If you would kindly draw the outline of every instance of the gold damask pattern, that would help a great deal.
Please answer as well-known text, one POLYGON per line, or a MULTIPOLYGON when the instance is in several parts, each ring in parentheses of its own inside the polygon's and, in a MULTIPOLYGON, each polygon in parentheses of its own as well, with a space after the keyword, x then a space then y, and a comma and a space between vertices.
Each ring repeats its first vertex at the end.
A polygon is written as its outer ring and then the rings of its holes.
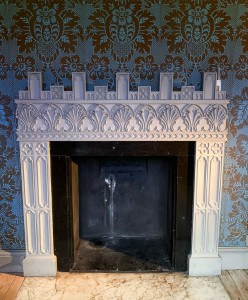
POLYGON ((171 10, 169 15, 165 17, 164 36, 167 40, 169 51, 177 53, 185 49, 186 58, 193 62, 198 62, 204 60, 210 50, 215 53, 224 52, 227 41, 232 36, 232 28, 230 25, 230 18, 225 11, 218 9, 217 2, 204 0, 198 1, 190 0, 192 1, 181 1, 178 8, 171 10))
POLYGON ((153 35, 153 22, 155 21, 155 17, 151 15, 148 9, 143 9, 141 1, 134 1, 128 0, 124 1, 121 0, 117 1, 102 1, 102 5, 99 6, 90 17, 91 24, 88 28, 88 35, 92 40, 95 53, 96 52, 105 53, 109 51, 115 60, 121 63, 127 62, 132 58, 134 51, 141 53, 148 53, 151 47, 153 35))
POLYGON ((17 91, 27 89, 27 76, 29 71, 41 71, 44 75, 44 89, 48 89, 51 84, 63 84, 67 89, 71 90, 71 72, 86 72, 88 89, 92 91, 94 86, 108 85, 109 90, 115 90, 115 73, 121 71, 130 73, 130 87, 133 91, 140 85, 151 85, 153 90, 158 90, 160 72, 174 72, 174 89, 178 89, 183 85, 190 84, 196 86, 199 91, 202 87, 202 75, 204 71, 219 71, 224 89, 231 100, 229 108, 229 135, 226 151, 224 188, 223 193, 220 235, 220 246, 244 246, 247 232, 248 191, 247 167, 248 145, 248 91, 247 87, 248 73, 248 21, 248 0, 219 0, 215 1, 199 0, 172 1, 150 0, 105 0, 101 1, 95 0, 30 0, 26 1, 0 0, 0 248, 13 249, 22 249, 24 245, 23 221, 19 166, 19 156, 15 130, 16 125, 14 100, 17 96, 17 91))

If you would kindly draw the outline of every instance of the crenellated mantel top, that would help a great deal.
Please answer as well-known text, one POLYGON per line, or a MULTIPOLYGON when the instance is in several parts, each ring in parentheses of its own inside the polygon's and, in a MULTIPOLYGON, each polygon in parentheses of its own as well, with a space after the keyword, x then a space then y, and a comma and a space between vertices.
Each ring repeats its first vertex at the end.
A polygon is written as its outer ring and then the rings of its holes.
POLYGON ((49 91, 42 91, 42 77, 40 72, 30 72, 28 78, 28 91, 19 91, 19 100, 61 100, 74 101, 72 100, 97 101, 134 100, 153 101, 174 100, 172 101, 185 100, 226 100, 226 92, 221 90, 221 82, 217 78, 217 73, 208 72, 204 74, 203 84, 204 88, 203 91, 195 91, 195 86, 182 86, 180 91, 173 91, 173 73, 160 73, 160 91, 151 91, 151 86, 139 86, 137 92, 129 91, 129 73, 116 73, 116 91, 108 91, 108 86, 95 86, 93 91, 86 91, 86 74, 83 72, 76 72, 72 73, 72 91, 64 91, 64 86, 51 86, 49 91))
POLYGON ((42 78, 40 72, 31 72, 28 77, 28 91, 19 91, 19 99, 17 100, 18 140, 23 141, 33 141, 42 140, 46 141, 59 140, 162 140, 226 140, 226 132, 227 106, 226 93, 221 88, 221 83, 216 73, 204 73, 203 84, 203 91, 195 91, 195 86, 182 86, 180 91, 173 91, 173 73, 160 73, 160 91, 151 91, 151 86, 139 86, 137 92, 129 91, 129 73, 116 73, 116 91, 108 91, 107 86, 95 86, 93 91, 86 91, 86 78, 85 73, 72 73, 72 91, 64 91, 64 86, 51 86, 49 91, 42 91, 42 78))

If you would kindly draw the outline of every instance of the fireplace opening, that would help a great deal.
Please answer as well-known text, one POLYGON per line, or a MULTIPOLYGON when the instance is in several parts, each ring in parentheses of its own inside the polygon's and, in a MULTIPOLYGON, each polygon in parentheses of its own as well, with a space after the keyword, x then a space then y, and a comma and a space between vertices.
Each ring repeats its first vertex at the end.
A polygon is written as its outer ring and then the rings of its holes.
POLYGON ((187 257, 190 252, 191 244, 191 238, 194 165, 194 142, 51 142, 51 157, 54 239, 55 254, 58 258, 58 271, 152 271, 187 270, 187 257))
POLYGON ((83 157, 78 160, 79 170, 79 225, 80 247, 77 258, 74 264, 74 270, 117 270, 122 271, 161 270, 171 268, 171 251, 170 247, 172 239, 173 215, 174 193, 173 182, 175 161, 164 157, 83 157))

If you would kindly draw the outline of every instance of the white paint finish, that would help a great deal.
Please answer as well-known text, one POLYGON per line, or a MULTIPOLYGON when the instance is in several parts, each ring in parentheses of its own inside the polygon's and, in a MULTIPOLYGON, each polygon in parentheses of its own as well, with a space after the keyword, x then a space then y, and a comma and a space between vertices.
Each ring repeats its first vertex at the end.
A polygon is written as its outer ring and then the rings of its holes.
POLYGON ((210 105, 206 108, 205 113, 206 117, 207 115, 208 122, 210 126, 209 129, 211 131, 220 131, 225 130, 226 126, 226 111, 224 108, 224 107, 216 105, 210 105))
POLYGON ((220 185, 220 179, 221 165, 221 161, 216 157, 212 157, 210 161, 209 180, 209 188, 208 203, 209 207, 215 208, 213 207, 218 207, 218 192, 220 188, 219 183, 220 185))
POLYGON ((201 91, 195 91, 193 95, 193 99, 198 100, 202 100, 203 98, 203 92, 201 91))
POLYGON ((37 164, 37 184, 38 200, 40 208, 44 208, 44 207, 48 206, 48 198, 47 191, 48 193, 47 186, 47 181, 48 177, 47 172, 47 164, 45 159, 43 158, 45 157, 38 157, 36 162, 37 164))
POLYGON ((197 275, 198 270, 200 275, 204 274, 196 268, 197 262, 201 263, 201 261, 196 259, 201 257, 206 259, 206 263, 210 258, 209 268, 212 268, 212 271, 208 271, 207 262, 203 270, 206 270, 206 275, 216 275, 220 274, 221 268, 221 264, 218 264, 214 267, 211 263, 214 254, 218 258, 219 225, 220 219, 221 192, 222 174, 222 164, 224 153, 224 143, 213 141, 205 142, 200 141, 196 142, 195 171, 195 190, 193 215, 192 250, 189 260, 189 274, 197 275), (207 201, 203 201, 201 197, 206 197, 207 201), (207 163, 197 163, 204 161, 207 163), (200 196, 200 200, 196 199, 200 196))
POLYGON ((149 86, 139 86, 138 89, 138 100, 150 100, 151 98, 151 87, 149 86))
POLYGON ((83 122, 86 117, 86 109, 78 104, 69 104, 64 112, 65 118, 69 127, 68 129, 64 128, 64 131, 71 131, 75 132, 78 131, 82 131, 82 128, 83 122))
POLYGON ((209 257, 205 256, 199 257, 201 256, 193 256, 192 253, 189 257, 189 276, 213 276, 220 275, 221 273, 221 261, 220 257, 216 256, 209 257))
POLYGON ((205 186, 206 182, 207 174, 208 167, 207 162, 207 158, 205 157, 201 157, 196 161, 197 165, 195 169, 197 182, 196 180, 195 185, 196 195, 195 200, 196 198, 196 206, 199 208, 205 207, 206 203, 206 190, 205 186), (200 175, 199 173, 200 171, 200 175))
POLYGON ((57 261, 56 256, 52 255, 27 255, 23 261, 23 268, 24 276, 56 276, 57 272, 57 261))
MULTIPOLYGON (((212 123, 212 120, 208 120, 207 114, 209 111, 209 107, 183 103, 173 104, 164 104, 156 103, 144 104, 141 99, 139 103, 131 103, 127 104, 115 102, 116 103, 92 103, 90 104, 79 101, 74 104, 62 102, 54 104, 46 104, 37 100, 29 104, 30 108, 17 101, 18 106, 17 117, 19 121, 20 127, 18 127, 18 139, 25 141, 37 139, 45 141, 54 140, 94 140, 96 132, 100 133, 108 139, 112 140, 111 135, 118 132, 118 120, 114 119, 117 113, 123 114, 123 110, 130 111, 131 117, 124 121, 122 134, 114 138, 119 141, 123 139, 134 140, 130 134, 136 136, 140 136, 140 139, 149 140, 153 135, 153 139, 188 140, 197 140, 201 139, 222 140, 226 140, 226 131, 217 130, 212 123), (216 131, 210 131, 209 128, 212 128, 216 131), (21 125, 26 123, 31 125, 21 125), (74 120, 76 123, 72 125, 74 120)), ((224 124, 226 120, 219 120, 220 126, 224 124)), ((213 110, 219 110, 216 106, 213 110)), ((224 108, 225 104, 220 106, 224 108)))
POLYGON ((41 77, 41 73, 39 72, 33 72, 28 74, 28 80, 30 92, 29 92, 31 100, 32 99, 40 99, 41 95, 42 85, 41 77))
POLYGON ((219 100, 227 99, 226 98, 226 91, 216 91, 215 94, 215 98, 219 100))
POLYGON ((49 239, 50 233, 49 231, 50 227, 49 212, 43 210, 39 212, 39 226, 40 234, 39 232, 40 238, 40 252, 41 254, 45 254, 50 253, 50 237, 49 239))
MULTIPOLYGON (((192 240, 192 251, 189 261, 189 273, 196 275, 217 275, 220 271, 220 264, 212 265, 213 260, 219 263, 218 256, 219 218, 224 148, 226 137, 227 100, 218 100, 209 97, 214 93, 208 90, 208 86, 204 86, 204 92, 194 92, 194 87, 184 87, 181 92, 173 92, 171 83, 172 79, 171 74, 162 73, 160 82, 162 90, 157 92, 151 92, 151 87, 139 87, 137 92, 129 92, 129 74, 123 73, 117 74, 117 92, 108 92, 107 87, 95 87, 94 92, 84 91, 85 73, 75 74, 73 76, 73 92, 64 92, 63 86, 52 86, 49 92, 40 92, 42 99, 29 99, 34 91, 23 91, 19 93, 21 100, 17 100, 18 138, 20 142, 21 165, 22 173, 26 247, 26 257, 24 267, 24 274, 35 275, 45 276, 56 273, 56 269, 53 251, 53 235, 50 160, 49 141, 61 141, 196 141, 194 202, 192 240), (200 100, 205 92, 209 100, 200 100), (45 260, 44 266, 40 266, 43 256, 45 260), (167 98, 170 94, 170 100, 162 100, 157 98, 167 98), (204 267, 202 272, 198 264, 202 263, 204 267), (30 264, 35 261, 36 271, 30 264), (84 96, 87 100, 77 98, 84 96), (45 265, 48 269, 48 273, 45 272, 45 265)), ((205 81, 212 89, 214 74, 210 75, 205 81)))
POLYGON ((35 201, 34 196, 35 198, 34 191, 34 181, 33 183, 34 177, 33 178, 34 173, 33 166, 33 162, 32 158, 28 157, 25 157, 23 160, 23 191, 25 195, 24 200, 25 198, 25 201, 26 207, 31 208, 33 208, 35 204, 35 201))
POLYGON ((195 91, 195 87, 193 86, 182 86, 181 89, 181 99, 188 100, 193 99, 193 96, 195 91))
POLYGON ((160 99, 172 99, 173 83, 173 73, 160 73, 160 99))
POLYGON ((107 94, 108 90, 107 86, 94 86, 94 99, 103 100, 107 98, 107 94))
POLYGON ((117 73, 116 78, 116 87, 117 97, 115 97, 115 99, 122 100, 126 100, 128 99, 129 89, 129 74, 127 73, 117 73))
POLYGON ((40 112, 41 117, 40 117, 42 121, 43 119, 43 124, 46 126, 44 131, 50 131, 57 130, 57 125, 58 125, 60 120, 62 117, 62 113, 61 108, 53 104, 49 104, 47 105, 46 105, 41 108, 41 114, 40 112))
POLYGON ((192 244, 192 249, 194 246, 194 253, 203 253, 204 251, 205 240, 205 236, 203 233, 205 230, 205 214, 204 210, 197 210, 199 209, 195 210, 194 219, 194 223, 193 230, 192 235, 193 233, 192 244))
POLYGON ((184 122, 187 131, 206 131, 204 130, 204 126, 205 125, 201 126, 201 123, 205 123, 204 115, 203 110, 199 105, 194 104, 192 105, 186 105, 183 109, 181 114, 183 118, 184 122))
MULTIPOLYGON (((179 91, 173 91, 173 73, 160 73, 160 91, 156 92, 151 92, 151 97, 147 100, 156 100, 160 99, 165 100, 179 100, 183 99, 188 100, 200 100, 204 99, 217 100, 225 100, 225 92, 216 90, 216 73, 208 73, 210 72, 204 74, 204 91, 194 91, 194 86, 183 87, 181 92, 179 91)), ((63 91, 63 86, 51 86, 49 91, 41 91, 39 98, 48 100, 53 99, 60 99, 69 100, 73 99, 88 100, 101 100, 102 96, 100 93, 100 99, 97 99, 98 93, 91 92, 85 90, 85 73, 72 72, 73 91, 63 91)), ((129 91, 129 73, 116 73, 116 92, 109 92, 106 87, 99 87, 105 89, 107 92, 107 96, 104 100, 137 100, 139 93, 129 91)), ((29 95, 34 93, 35 86, 29 86, 30 91, 19 91, 19 99, 32 99, 29 95)), ((40 88, 41 86, 41 76, 37 76, 35 75, 40 73, 35 72, 33 73, 29 73, 29 76, 35 76, 40 80, 40 88)), ((150 89, 147 85, 145 88, 150 89)))
POLYGON ((207 247, 206 248, 206 252, 211 253, 218 253, 218 233, 219 219, 218 210, 208 210, 207 215, 207 228, 206 243, 207 247))
POLYGON ((222 270, 227 270, 244 269, 248 269, 248 247, 239 247, 241 248, 235 247, 220 247, 219 250, 219 256, 221 257, 222 263, 222 270))
POLYGON ((204 85, 203 91, 203 95, 204 99, 213 99, 215 98, 216 88, 217 75, 216 73, 212 73, 208 72, 210 73, 204 73, 204 78, 203 87, 204 85))
POLYGON ((50 96, 52 100, 57 99, 63 99, 64 87, 65 86, 51 86, 50 89, 50 96))
POLYGON ((157 114, 160 120, 161 125, 164 130, 167 131, 173 131, 174 127, 174 126, 180 117, 180 112, 179 108, 175 105, 164 104, 158 109, 157 114))
MULTIPOLYGON (((34 262, 36 258, 38 259, 36 266, 41 262, 40 255, 43 254, 53 256, 53 241, 52 214, 51 206, 52 204, 51 196, 50 157, 49 142, 29 142, 20 142, 20 149, 21 161, 23 180, 24 219, 25 231, 26 253, 25 263, 23 269, 24 273, 26 276, 30 275, 32 271, 38 274, 36 270, 32 269, 32 267, 27 265, 30 262, 34 262), (31 205, 30 202, 30 194, 33 194, 31 205), (32 162, 28 168, 27 166, 27 162, 32 162), (25 192, 29 189, 29 193, 25 192), (27 258, 32 257, 32 260, 27 258)), ((44 264, 46 265, 55 260, 49 260, 44 264)), ((43 270, 43 266, 37 268, 43 270)), ((47 275, 42 271, 45 277, 47 275)))
POLYGON ((128 131, 128 126, 129 122, 133 116, 133 114, 132 110, 129 106, 121 104, 115 106, 111 113, 111 119, 113 120, 116 130, 117 131, 119 132, 128 131))
POLYGON ((37 226, 35 213, 32 211, 29 210, 24 212, 25 230, 27 238, 26 239, 26 248, 27 254, 38 254, 37 239, 39 236, 37 230, 37 226))
MULTIPOLYGON (((74 72, 72 75, 72 84, 74 95, 74 99, 83 99, 85 98, 86 86, 86 78, 85 73, 78 72, 74 72)), ((66 98, 68 98, 67 96, 66 98)))

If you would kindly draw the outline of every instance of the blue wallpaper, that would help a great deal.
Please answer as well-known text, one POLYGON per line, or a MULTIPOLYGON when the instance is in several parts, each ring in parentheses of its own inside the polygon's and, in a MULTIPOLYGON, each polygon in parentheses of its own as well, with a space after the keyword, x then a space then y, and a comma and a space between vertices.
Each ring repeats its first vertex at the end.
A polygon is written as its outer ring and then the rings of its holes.
POLYGON ((141 1, 121 0, 112 1, 82 0, 55 1, 41 0, 26 1, 0 0, 0 249, 24 249, 24 238, 18 145, 16 141, 15 99, 19 90, 27 89, 27 75, 29 71, 41 71, 43 75, 44 89, 49 89, 51 84, 63 84, 67 89, 71 89, 71 71, 85 71, 87 76, 87 90, 93 90, 93 85, 107 85, 110 90, 115 90, 115 73, 120 71, 131 72, 130 88, 135 91, 138 85, 151 85, 153 90, 158 90, 159 80, 159 72, 174 72, 174 90, 179 89, 181 85, 192 84, 201 90, 203 71, 220 71, 223 89, 231 101, 229 107, 229 133, 226 150, 220 233, 220 246, 244 246, 247 232, 248 196, 248 88, 247 84, 248 74, 248 5, 247 1, 226 0, 222 1, 191 0, 177 1, 145 0, 141 1))

